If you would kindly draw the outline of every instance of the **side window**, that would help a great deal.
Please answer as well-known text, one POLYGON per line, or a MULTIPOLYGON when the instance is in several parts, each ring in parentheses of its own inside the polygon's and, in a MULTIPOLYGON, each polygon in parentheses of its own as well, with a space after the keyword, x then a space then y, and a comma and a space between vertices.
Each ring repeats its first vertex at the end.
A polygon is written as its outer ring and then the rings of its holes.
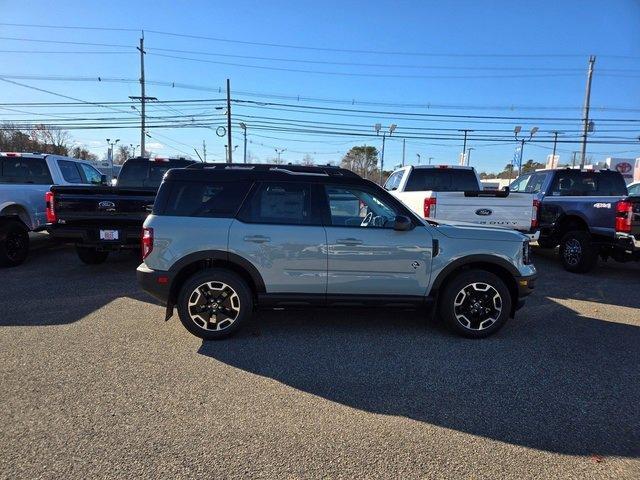
POLYGON ((531 179, 527 185, 524 191, 527 193, 539 193, 545 185, 547 179, 548 173, 536 173, 531 176, 531 179))
POLYGON ((45 159, 35 158, 14 157, 16 158, 4 158, 2 161, 2 175, 0 178, 0 183, 35 184, 52 184, 52 179, 45 159))
POLYGON ((514 192, 525 192, 529 181, 531 179, 531 175, 527 175, 523 175, 516 179, 510 186, 510 190, 514 192))
POLYGON ((94 184, 101 184, 101 175, 99 171, 89 165, 84 164, 80 163, 76 165, 78 165, 83 173, 87 183, 94 184))
POLYGON ((79 170, 76 162, 62 160, 58 160, 57 162, 62 174, 64 180, 70 183, 84 183, 79 170))
POLYGON ((176 182, 161 188, 163 194, 170 185, 171 191, 163 214, 173 216, 212 217, 233 217, 237 212, 250 186, 250 182, 213 182, 207 183, 185 182, 176 182))
POLYGON ((384 188, 389 191, 397 190, 399 187, 402 178, 404 173, 404 171, 399 171, 394 173, 388 178, 386 184, 385 182, 384 188))
POLYGON ((122 168, 118 177, 118 187, 142 187, 149 173, 149 162, 144 161, 142 162, 135 161, 125 163, 122 168))
POLYGON ((628 191, 629 195, 640 195, 640 183, 638 183, 628 187, 628 191))
POLYGON ((393 228, 395 218, 398 213, 396 209, 377 195, 359 187, 340 187, 326 186, 325 190, 329 206, 332 226, 393 228))
POLYGON ((306 183, 280 182, 266 182, 259 184, 243 207, 239 217, 242 221, 250 223, 282 224, 305 225, 320 224, 320 222, 313 218, 311 210, 311 185, 306 183))

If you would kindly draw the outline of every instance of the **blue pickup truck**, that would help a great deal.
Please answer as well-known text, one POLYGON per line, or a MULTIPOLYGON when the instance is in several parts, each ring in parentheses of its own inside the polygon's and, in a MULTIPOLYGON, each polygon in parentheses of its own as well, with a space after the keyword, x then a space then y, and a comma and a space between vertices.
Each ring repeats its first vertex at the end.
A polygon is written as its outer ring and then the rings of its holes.
POLYGON ((541 248, 554 248, 559 245, 560 258, 566 270, 577 273, 587 272, 594 268, 599 257, 605 259, 612 258, 617 261, 640 260, 640 196, 629 196, 623 177, 619 172, 608 170, 581 170, 568 169, 542 170, 521 175, 510 186, 511 191, 532 194, 537 212, 536 224, 540 234, 538 243, 541 248))

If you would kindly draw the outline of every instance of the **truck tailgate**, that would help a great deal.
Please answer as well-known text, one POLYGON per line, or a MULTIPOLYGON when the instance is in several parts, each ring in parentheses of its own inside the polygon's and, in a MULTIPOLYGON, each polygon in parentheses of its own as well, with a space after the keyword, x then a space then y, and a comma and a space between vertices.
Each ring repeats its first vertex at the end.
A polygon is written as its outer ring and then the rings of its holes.
POLYGON ((419 215, 424 217, 423 205, 425 198, 435 198, 435 208, 431 208, 431 218, 444 221, 460 221, 514 229, 522 231, 530 231, 533 214, 533 195, 527 194, 517 194, 511 193, 506 196, 465 196, 465 192, 449 192, 417 191, 415 192, 391 192, 419 215))
POLYGON ((156 194, 155 189, 128 189, 124 188, 95 186, 85 187, 60 186, 51 188, 54 195, 54 206, 59 223, 74 223, 88 220, 92 221, 109 220, 141 222, 150 213, 156 194))

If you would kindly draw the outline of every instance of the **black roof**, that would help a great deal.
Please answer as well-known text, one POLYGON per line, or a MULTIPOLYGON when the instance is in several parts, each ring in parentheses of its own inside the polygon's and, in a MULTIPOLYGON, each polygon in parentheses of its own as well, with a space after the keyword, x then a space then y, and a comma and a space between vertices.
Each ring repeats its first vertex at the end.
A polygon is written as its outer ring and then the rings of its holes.
POLYGON ((165 180, 202 180, 207 178, 226 179, 268 180, 289 181, 301 181, 317 183, 338 183, 369 182, 350 170, 330 165, 322 166, 309 166, 285 164, 239 164, 217 163, 195 163, 185 168, 169 170, 166 175, 165 180))

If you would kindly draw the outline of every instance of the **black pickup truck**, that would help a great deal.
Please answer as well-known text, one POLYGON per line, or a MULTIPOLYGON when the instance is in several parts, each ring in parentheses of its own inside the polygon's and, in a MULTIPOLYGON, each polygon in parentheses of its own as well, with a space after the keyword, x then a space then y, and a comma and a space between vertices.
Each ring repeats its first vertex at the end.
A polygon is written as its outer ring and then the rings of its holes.
POLYGON ((540 235, 538 243, 541 248, 554 248, 559 245, 560 257, 565 269, 572 272, 581 273, 589 271, 596 265, 598 257, 620 261, 640 260, 640 196, 629 196, 622 176, 618 171, 600 170, 555 169, 537 171, 520 176, 511 185, 510 189, 517 192, 530 193, 535 196, 534 204, 537 209, 537 222, 540 235))
POLYGON ((194 161, 183 159, 152 159, 138 157, 126 161, 121 170, 115 186, 53 186, 46 196, 47 217, 48 221, 47 230, 51 236, 62 241, 75 244, 79 258, 86 264, 97 264, 105 261, 110 251, 124 249, 139 249, 142 225, 152 208, 159 186, 166 171, 172 168, 181 168, 191 165, 194 161))

